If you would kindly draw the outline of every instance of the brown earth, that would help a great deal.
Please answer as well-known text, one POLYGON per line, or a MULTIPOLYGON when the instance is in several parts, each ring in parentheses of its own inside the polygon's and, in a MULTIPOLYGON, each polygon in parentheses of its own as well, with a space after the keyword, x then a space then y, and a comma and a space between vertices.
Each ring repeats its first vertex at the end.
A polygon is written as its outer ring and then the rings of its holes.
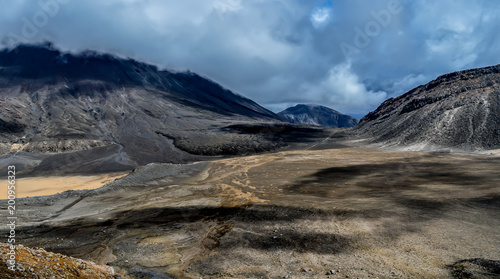
POLYGON ((101 279, 130 278, 126 276, 115 274, 113 268, 108 266, 101 266, 91 262, 81 260, 55 253, 48 252, 43 249, 33 249, 25 247, 21 245, 16 246, 15 252, 16 266, 16 271, 9 270, 6 263, 9 258, 10 246, 0 242, 0 257, 1 261, 0 268, 0 278, 90 278, 101 279))
POLYGON ((132 278, 285 278, 396 278, 462 278, 464 274, 471 274, 472 278, 498 278, 500 253, 500 156, 486 154, 461 154, 398 152, 359 148, 342 148, 326 150, 291 151, 235 158, 187 165, 149 165, 99 190, 40 198, 20 199, 18 205, 18 242, 28 246, 34 246, 111 266, 118 272, 128 273, 132 278))

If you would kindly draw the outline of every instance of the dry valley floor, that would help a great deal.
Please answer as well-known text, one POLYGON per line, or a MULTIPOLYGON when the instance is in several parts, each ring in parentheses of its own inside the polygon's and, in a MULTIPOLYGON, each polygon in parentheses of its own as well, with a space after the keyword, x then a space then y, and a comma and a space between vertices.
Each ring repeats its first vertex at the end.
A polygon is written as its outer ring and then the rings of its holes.
POLYGON ((99 264, 112 266, 116 272, 128 274, 133 278, 347 278, 460 278, 470 275, 476 278, 498 278, 500 253, 500 157, 488 154, 458 154, 399 152, 350 147, 328 150, 288 151, 184 165, 152 164, 138 169, 126 177, 117 180, 98 190, 68 192, 54 196, 20 199, 18 206, 18 242, 28 247, 42 247, 46 250, 89 260, 99 264))

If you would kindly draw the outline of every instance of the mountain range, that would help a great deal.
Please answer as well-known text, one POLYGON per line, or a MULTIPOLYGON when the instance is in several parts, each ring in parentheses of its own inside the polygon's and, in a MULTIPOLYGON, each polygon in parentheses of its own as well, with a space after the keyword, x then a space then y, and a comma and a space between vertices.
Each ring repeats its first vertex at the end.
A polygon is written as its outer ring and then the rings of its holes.
MULTIPOLYGON (((192 162, 223 156, 243 155, 271 151, 294 146, 309 146, 332 135, 331 129, 320 127, 351 127, 356 125, 356 119, 323 106, 299 105, 275 114, 249 99, 224 88, 213 81, 191 72, 176 72, 159 69, 155 66, 133 60, 88 51, 80 54, 64 53, 48 45, 22 45, 0 51, 0 156, 0 167, 14 163, 25 176, 36 173, 45 175, 129 170, 153 162, 179 163, 192 162)), ((360 120, 357 126, 345 133, 337 133, 336 140, 363 139, 365 143, 416 150, 456 149, 463 150, 500 149, 500 65, 445 74, 396 98, 390 98, 360 120)))
POLYGON ((88 52, 78 54, 64 53, 48 45, 21 45, 15 48, 0 51, 0 151, 3 164, 15 162, 23 169, 43 173, 58 169, 81 172, 105 172, 130 169, 153 162, 163 162, 178 163, 204 160, 204 156, 233 155, 273 150, 287 144, 283 138, 290 132, 311 136, 316 132, 322 133, 321 129, 294 126, 283 122, 282 118, 251 100, 224 88, 218 84, 191 72, 172 72, 130 59, 122 59, 111 55, 88 52))
POLYGON ((9 191, 3 192, 5 214, 17 216, 0 233, 16 237, 15 272, 10 269, 13 246, 0 245, 0 278, 322 278, 327 277, 350 278, 441 278, 498 278, 500 261, 496 261, 500 206, 499 149, 484 154, 437 154, 433 152, 393 152, 398 149, 433 151, 474 151, 500 148, 500 65, 445 74, 398 97, 388 99, 352 128, 323 127, 319 125, 344 127, 356 124, 357 120, 322 106, 298 105, 277 115, 249 99, 224 88, 213 81, 191 72, 173 72, 133 60, 92 52, 76 54, 62 52, 49 45, 22 45, 0 51, 0 167, 6 177, 10 164, 15 166, 14 180, 8 173, 9 191))

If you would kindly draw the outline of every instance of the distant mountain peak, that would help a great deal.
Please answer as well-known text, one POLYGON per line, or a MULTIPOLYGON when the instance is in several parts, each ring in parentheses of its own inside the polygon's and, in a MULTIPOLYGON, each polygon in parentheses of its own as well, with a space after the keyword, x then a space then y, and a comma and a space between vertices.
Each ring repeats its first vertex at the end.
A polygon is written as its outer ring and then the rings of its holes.
POLYGON ((299 104, 292 107, 286 109, 278 113, 278 115, 284 118, 289 122, 294 123, 300 123, 320 126, 333 127, 351 127, 355 126, 358 122, 358 120, 350 116, 341 113, 335 110, 321 105, 311 104, 299 104))

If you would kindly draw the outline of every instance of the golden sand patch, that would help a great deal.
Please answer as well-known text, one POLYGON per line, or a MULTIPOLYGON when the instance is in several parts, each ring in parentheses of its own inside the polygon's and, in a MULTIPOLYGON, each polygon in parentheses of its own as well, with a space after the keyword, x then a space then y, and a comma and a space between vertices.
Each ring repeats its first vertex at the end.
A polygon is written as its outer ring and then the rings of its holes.
MULTIPOLYGON (((106 174, 87 176, 68 176, 46 177, 39 177, 17 178, 16 181, 16 198, 20 198, 30 196, 39 196, 50 195, 59 193, 70 190, 78 190, 93 189, 101 187, 107 183, 124 176, 129 173, 119 173, 106 174)), ((0 199, 7 199, 7 191, 0 191, 0 199)))

